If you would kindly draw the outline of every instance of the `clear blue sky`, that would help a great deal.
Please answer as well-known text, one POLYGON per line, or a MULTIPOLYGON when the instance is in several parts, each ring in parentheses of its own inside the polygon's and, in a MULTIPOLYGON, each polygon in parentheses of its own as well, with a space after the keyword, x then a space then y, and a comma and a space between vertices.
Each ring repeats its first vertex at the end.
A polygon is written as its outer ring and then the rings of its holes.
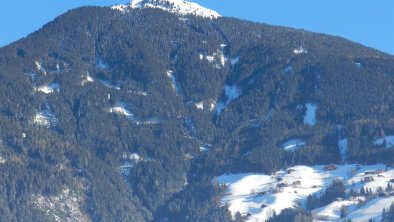
MULTIPOLYGON (((222 15, 235 17, 265 23, 305 29, 311 31, 325 33, 342 36, 349 39, 394 55, 394 0, 194 0, 199 4, 217 11, 222 15)), ((59 15, 72 8, 85 5, 98 5, 102 6, 123 3, 127 3, 127 0, 6 0, 0 0, 0 46, 3 46, 22 37, 36 30, 59 15)))

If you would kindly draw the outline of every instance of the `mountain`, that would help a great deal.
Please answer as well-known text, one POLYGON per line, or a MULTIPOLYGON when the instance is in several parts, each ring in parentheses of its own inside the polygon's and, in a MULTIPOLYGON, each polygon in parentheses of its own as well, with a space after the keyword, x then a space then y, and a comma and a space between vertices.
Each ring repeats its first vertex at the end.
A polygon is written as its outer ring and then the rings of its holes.
POLYGON ((134 0, 127 5, 117 5, 110 8, 119 10, 124 13, 128 12, 134 9, 155 8, 170 12, 181 15, 192 15, 201 17, 214 19, 222 16, 218 14, 218 13, 212 10, 203 7, 195 3, 189 2, 182 0, 134 0))
MULTIPOLYGON (((240 180, 246 175, 271 181, 276 175, 296 187, 304 183, 289 180, 288 172, 319 177, 306 185, 321 186, 304 193, 309 196, 291 196, 309 202, 309 208, 298 205, 270 214, 273 221, 294 221, 298 218, 310 219, 342 203, 332 202, 341 197, 350 206, 349 213, 365 212, 376 203, 387 210, 389 201, 375 190, 361 192, 361 177, 371 169, 388 171, 371 177, 380 184, 374 189, 390 181, 394 157, 393 141, 394 129, 394 57, 339 37, 221 17, 211 11, 200 16, 203 9, 193 3, 174 1, 134 1, 129 5, 110 8, 84 7, 69 11, 27 37, 0 49, 0 187, 0 221, 215 221, 248 220, 255 217, 265 209, 261 202, 241 208, 232 208, 228 191, 240 184, 247 201, 266 200, 275 197, 248 180, 240 180), (324 173, 335 167, 355 174, 353 190, 350 173, 341 182, 323 183, 325 176, 341 176, 343 172, 324 173), (362 209, 346 198, 351 191, 365 201, 362 209), (234 175, 227 181, 225 175, 234 175)), ((274 184, 286 190, 285 185, 274 184)))

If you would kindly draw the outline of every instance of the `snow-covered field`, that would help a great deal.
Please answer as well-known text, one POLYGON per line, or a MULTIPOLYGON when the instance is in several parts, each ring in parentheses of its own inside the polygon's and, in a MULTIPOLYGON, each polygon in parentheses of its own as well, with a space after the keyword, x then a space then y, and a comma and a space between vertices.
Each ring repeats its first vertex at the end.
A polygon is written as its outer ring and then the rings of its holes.
MULTIPOLYGON (((222 198, 222 204, 227 205, 233 216, 239 211, 243 217, 249 215, 247 221, 259 221, 263 222, 271 217, 274 213, 279 214, 284 208, 305 207, 307 195, 319 195, 323 193, 327 187, 331 185, 334 180, 342 180, 348 193, 351 190, 359 194, 361 187, 371 189, 373 194, 378 194, 380 189, 385 189, 392 178, 394 178, 394 169, 387 169, 385 165, 380 165, 362 166, 354 164, 348 165, 306 166, 296 166, 285 170, 279 171, 272 175, 256 174, 252 173, 238 174, 227 174, 215 178, 215 182, 226 187, 227 192, 222 198)), ((388 208, 394 200, 394 196, 376 197, 369 199, 360 196, 343 200, 339 199, 326 206, 311 211, 315 217, 320 219, 316 221, 334 221, 340 218, 340 208, 346 205, 349 213, 347 218, 355 222, 360 222, 370 218, 380 218, 383 208, 388 208)))

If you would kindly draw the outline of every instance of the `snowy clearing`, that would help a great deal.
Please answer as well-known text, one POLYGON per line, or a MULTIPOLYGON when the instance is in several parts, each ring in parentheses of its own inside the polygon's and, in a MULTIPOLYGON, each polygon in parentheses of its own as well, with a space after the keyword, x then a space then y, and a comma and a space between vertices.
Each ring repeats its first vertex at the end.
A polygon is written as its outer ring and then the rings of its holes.
POLYGON ((57 83, 52 83, 50 84, 41 86, 36 89, 39 92, 41 92, 45 94, 50 94, 55 92, 59 92, 60 90, 60 85, 57 83))
POLYGON ((117 104, 119 105, 109 108, 109 112, 112 113, 116 113, 127 117, 128 119, 133 120, 134 118, 134 114, 128 110, 126 108, 125 104, 121 103, 117 104))
POLYGON ((291 139, 280 145, 281 148, 287 151, 291 151, 293 152, 298 149, 304 147, 306 145, 306 141, 301 139, 291 139))

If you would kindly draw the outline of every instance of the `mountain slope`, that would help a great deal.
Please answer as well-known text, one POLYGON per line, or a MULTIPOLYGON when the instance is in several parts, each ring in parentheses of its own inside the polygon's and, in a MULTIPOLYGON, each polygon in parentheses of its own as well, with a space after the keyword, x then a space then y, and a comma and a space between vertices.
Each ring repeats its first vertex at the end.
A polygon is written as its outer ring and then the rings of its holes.
POLYGON ((172 13, 152 6, 124 11, 109 8, 85 7, 65 13, 26 38, 0 49, 0 116, 1 194, 0 213, 4 221, 51 221, 56 219, 74 221, 231 221, 231 213, 219 203, 223 188, 212 183, 213 178, 228 172, 250 172, 271 173, 294 164, 323 164, 347 162, 378 163, 393 164, 393 149, 372 142, 394 134, 393 105, 394 57, 341 38, 286 28, 254 23, 223 17, 212 18, 172 13), (341 155, 338 145, 340 139, 347 139, 346 156, 341 155), (283 149, 290 145, 297 148, 290 151, 283 149))

